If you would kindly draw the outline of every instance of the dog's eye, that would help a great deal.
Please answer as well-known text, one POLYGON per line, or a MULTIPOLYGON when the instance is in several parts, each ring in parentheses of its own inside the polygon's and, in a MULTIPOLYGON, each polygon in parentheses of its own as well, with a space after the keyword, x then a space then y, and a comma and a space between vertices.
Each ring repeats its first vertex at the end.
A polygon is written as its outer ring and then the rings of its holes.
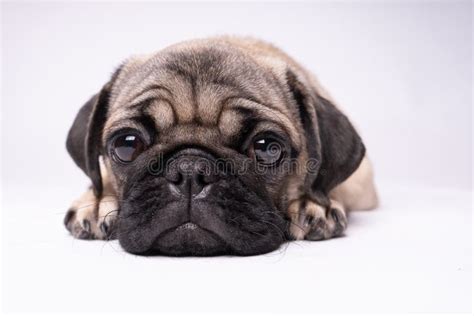
POLYGON ((284 149, 281 143, 277 140, 273 138, 268 137, 264 138, 260 138, 255 140, 251 148, 252 153, 255 157, 258 163, 265 165, 273 165, 279 162, 283 157, 284 153, 284 149))
POLYGON ((135 135, 124 135, 116 138, 113 144, 113 153, 120 161, 125 163, 133 161, 137 156, 145 150, 145 144, 139 136, 135 135))

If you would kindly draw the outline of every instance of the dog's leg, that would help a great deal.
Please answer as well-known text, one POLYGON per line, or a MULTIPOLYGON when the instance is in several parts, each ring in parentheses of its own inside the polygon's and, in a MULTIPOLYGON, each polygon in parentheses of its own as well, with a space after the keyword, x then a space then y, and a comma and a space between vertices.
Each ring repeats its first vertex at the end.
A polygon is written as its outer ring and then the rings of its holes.
POLYGON ((84 239, 111 239, 115 238, 114 234, 115 228, 114 226, 116 221, 119 209, 119 205, 116 193, 112 184, 112 179, 107 171, 105 164, 101 161, 100 166, 104 191, 100 199, 94 195, 92 188, 89 189, 76 200, 72 204, 64 219, 64 223, 66 227, 75 238, 84 239))
POLYGON ((357 170, 347 179, 332 190, 329 193, 330 198, 338 201, 342 203, 347 210, 368 210, 376 208, 378 204, 378 199, 375 187, 372 166, 367 156, 365 156, 357 170))
POLYGON ((347 212, 354 209, 372 209, 376 207, 378 202, 377 195, 373 179, 373 174, 371 164, 367 157, 364 157, 359 167, 349 178, 329 192, 329 206, 323 206, 312 200, 306 197, 301 198, 294 201, 290 205, 289 212, 291 219, 290 234, 296 239, 320 240, 335 237, 342 235, 347 225, 347 212))
POLYGON ((313 240, 319 240, 332 238, 342 235, 347 226, 347 221, 346 212, 342 204, 334 200, 330 200, 328 206, 322 206, 308 198, 304 197, 290 203, 289 212, 291 218, 290 231, 292 237, 298 240, 304 239, 313 240))
POLYGON ((89 189, 76 200, 72 204, 64 219, 64 223, 66 227, 75 238, 82 239, 109 239, 114 238, 114 226, 118 210, 118 204, 116 196, 112 194, 105 194, 98 200, 91 189, 89 189))

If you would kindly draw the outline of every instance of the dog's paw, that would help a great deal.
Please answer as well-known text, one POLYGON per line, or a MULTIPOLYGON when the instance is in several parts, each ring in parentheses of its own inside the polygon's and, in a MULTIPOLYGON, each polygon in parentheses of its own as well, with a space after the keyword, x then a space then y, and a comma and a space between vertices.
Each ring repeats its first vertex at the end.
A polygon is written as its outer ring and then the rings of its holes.
POLYGON ((74 237, 80 239, 100 239, 107 240, 115 238, 115 223, 117 218, 118 208, 117 200, 115 196, 105 196, 98 200, 94 195, 92 190, 89 190, 72 204, 64 219, 65 226, 74 237))
POLYGON ((289 213, 291 220, 290 229, 290 233, 292 237, 298 240, 304 239, 311 240, 321 240, 341 236, 347 227, 347 218, 343 206, 337 201, 331 200, 328 208, 323 207, 311 200, 304 198, 292 202, 289 207, 289 213))

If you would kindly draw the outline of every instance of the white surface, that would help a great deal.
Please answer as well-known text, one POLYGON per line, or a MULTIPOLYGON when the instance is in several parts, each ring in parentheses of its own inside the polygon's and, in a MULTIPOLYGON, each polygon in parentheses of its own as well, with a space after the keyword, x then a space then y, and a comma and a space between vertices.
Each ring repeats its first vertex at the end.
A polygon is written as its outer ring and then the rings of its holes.
POLYGON ((52 312, 149 311, 233 311, 272 312, 467 311, 471 308, 472 207, 471 202, 472 158, 472 10, 470 2, 402 2, 380 3, 356 1, 332 3, 153 4, 149 3, 2 4, 2 264, 3 308, 10 311, 52 312), (196 259, 140 258, 123 253, 116 243, 73 241, 62 226, 62 218, 71 201, 85 189, 89 182, 68 156, 64 147, 66 134, 79 107, 102 86, 116 66, 130 54, 153 51, 180 40, 223 33, 251 35, 274 42, 314 72, 347 112, 361 132, 375 166, 383 206, 375 212, 354 213, 346 237, 319 243, 294 242, 281 251, 260 257, 196 259))
POLYGON ((295 242, 285 245, 278 251, 262 256, 240 258, 236 257, 198 258, 137 257, 123 252, 117 242, 87 241, 75 240, 69 237, 61 224, 64 212, 62 203, 52 198, 63 191, 57 189, 42 196, 26 197, 5 192, 11 198, 4 226, 4 271, 3 280, 5 310, 21 312, 133 312, 239 312, 268 313, 283 312, 291 314, 302 312, 469 312, 471 308, 472 249, 471 234, 471 197, 469 191, 427 191, 412 189, 392 190, 381 193, 384 203, 378 211, 352 213, 346 237, 320 242, 295 242), (26 212, 31 214, 27 220, 21 215, 26 212))

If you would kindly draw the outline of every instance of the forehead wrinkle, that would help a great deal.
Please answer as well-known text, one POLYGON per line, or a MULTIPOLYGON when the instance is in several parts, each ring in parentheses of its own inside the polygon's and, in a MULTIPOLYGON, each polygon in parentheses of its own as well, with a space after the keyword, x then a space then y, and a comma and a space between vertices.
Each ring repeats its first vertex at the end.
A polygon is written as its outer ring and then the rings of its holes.
POLYGON ((172 102, 167 98, 156 96, 146 96, 142 98, 141 98, 133 103, 126 108, 129 110, 133 110, 137 109, 146 108, 154 104, 154 103, 161 102, 171 104, 172 102))
MULTIPOLYGON (((216 111, 210 103, 218 104, 216 99, 219 98, 219 91, 210 91, 209 86, 213 86, 215 90, 219 90, 225 87, 237 94, 245 94, 248 98, 258 102, 260 98, 267 99, 271 93, 266 93, 272 86, 267 84, 269 81, 265 72, 255 61, 240 52, 230 50, 224 47, 199 47, 195 49, 180 50, 170 49, 164 59, 164 63, 160 67, 167 72, 173 73, 175 77, 179 77, 188 83, 191 90, 190 96, 187 101, 188 109, 182 113, 187 114, 185 121, 180 118, 180 122, 188 123, 192 120, 196 120, 199 123, 205 122, 206 123, 217 122, 216 111), (258 99, 255 95, 259 95, 258 99)), ((175 104, 175 106, 184 106, 184 104, 175 104)))
POLYGON ((256 112, 260 114, 264 114, 266 117, 271 118, 275 116, 284 124, 289 126, 293 126, 291 119, 292 115, 286 108, 281 109, 268 104, 264 104, 255 102, 251 99, 244 98, 240 97, 234 98, 227 98, 222 110, 235 108, 241 108, 249 110, 256 112), (230 102, 234 100, 237 102, 230 102))
POLYGON ((222 85, 216 82, 209 83, 204 83, 198 92, 197 99, 197 105, 198 109, 197 114, 198 115, 197 119, 198 123, 205 125, 218 125, 219 123, 222 112, 222 109, 226 101, 232 93, 234 93, 233 89, 228 86, 222 85))
POLYGON ((152 84, 139 92, 133 97, 130 99, 134 100, 131 102, 133 102, 138 98, 142 96, 150 94, 155 95, 159 93, 157 92, 161 92, 167 96, 167 97, 172 98, 173 94, 171 90, 164 86, 157 84, 152 84))
POLYGON ((118 112, 114 112, 108 120, 108 125, 118 124, 117 122, 130 120, 131 118, 140 116, 141 115, 148 115, 152 117, 155 123, 155 128, 158 130, 163 130, 175 124, 176 120, 176 114, 173 107, 171 102, 166 99, 151 99, 144 103, 140 103, 132 107, 126 108, 122 111, 118 112))
MULTIPOLYGON (((244 95, 240 95, 236 94, 237 95, 231 95, 225 98, 221 101, 221 105, 219 113, 217 119, 217 125, 220 125, 222 119, 224 115, 227 110, 237 110, 234 112, 241 114, 237 105, 232 107, 230 103, 234 100, 239 101, 239 100, 244 101, 249 101, 249 102, 258 104, 259 102, 255 101, 257 100, 251 96, 244 95)), ((246 107, 239 107, 253 112, 253 108, 249 107, 245 108, 246 107)))
POLYGON ((154 91, 150 91, 143 93, 145 94, 138 95, 130 101, 128 107, 131 108, 137 107, 143 104, 147 104, 154 101, 160 101, 160 100, 171 103, 172 97, 170 98, 167 94, 166 96, 158 90, 159 91, 155 90, 154 91))
POLYGON ((160 99, 153 102, 144 107, 142 111, 147 114, 151 116, 155 119, 155 124, 159 130, 163 130, 168 128, 176 124, 177 116, 174 108, 171 102, 167 100, 160 99))
POLYGON ((181 146, 179 145, 202 146, 216 146, 222 142, 222 136, 219 131, 216 127, 206 127, 194 124, 193 122, 188 124, 176 125, 170 128, 167 133, 163 133, 162 137, 160 137, 160 142, 166 145, 181 146))
POLYGON ((223 109, 229 106, 231 107, 236 106, 240 106, 240 107, 252 110, 255 109, 260 109, 264 111, 271 110, 277 112, 286 117, 291 117, 292 115, 290 111, 288 110, 286 106, 278 107, 279 102, 275 102, 275 104, 271 103, 267 103, 261 102, 256 98, 250 95, 238 95, 236 96, 231 96, 225 99, 223 103, 223 109))
POLYGON ((133 110, 127 109, 123 109, 119 110, 111 111, 110 115, 107 119, 105 124, 104 129, 105 130, 112 127, 119 126, 129 117, 132 115, 136 115, 140 111, 136 109, 133 110))
MULTIPOLYGON (((299 134, 291 119, 287 117, 284 113, 276 109, 268 108, 266 106, 259 104, 239 103, 241 104, 229 104, 222 110, 226 112, 231 110, 235 110, 242 109, 248 110, 254 113, 256 119, 259 120, 259 123, 264 122, 268 122, 276 124, 289 136, 291 141, 295 146, 296 148, 300 148, 301 144, 301 139, 299 134)), ((243 122, 238 122, 241 124, 243 122)))
POLYGON ((127 104, 143 95, 148 95, 149 89, 151 93, 150 95, 160 95, 168 98, 172 98, 172 92, 167 80, 166 79, 166 73, 158 66, 162 63, 163 59, 159 51, 148 56, 138 64, 129 65, 131 62, 125 64, 125 70, 122 75, 117 79, 118 83, 113 87, 112 96, 112 102, 120 105, 127 104))
POLYGON ((221 134, 224 138, 226 137, 230 139, 235 138, 239 133, 246 118, 246 114, 241 112, 238 108, 228 108, 220 112, 217 124, 218 128, 221 134))
POLYGON ((174 91, 172 99, 175 102, 169 102, 175 114, 175 121, 178 123, 188 123, 192 122, 195 116, 196 105, 195 104, 196 84, 195 79, 182 71, 178 71, 170 66, 165 64, 165 73, 167 77, 166 80, 172 86, 174 91))
POLYGON ((137 93, 136 91, 144 91, 148 88, 146 87, 154 84, 154 80, 146 80, 153 75, 153 69, 141 66, 132 73, 129 73, 127 77, 121 80, 119 84, 114 88, 114 96, 113 103, 120 105, 131 103, 132 100, 140 96, 141 93, 137 93))

